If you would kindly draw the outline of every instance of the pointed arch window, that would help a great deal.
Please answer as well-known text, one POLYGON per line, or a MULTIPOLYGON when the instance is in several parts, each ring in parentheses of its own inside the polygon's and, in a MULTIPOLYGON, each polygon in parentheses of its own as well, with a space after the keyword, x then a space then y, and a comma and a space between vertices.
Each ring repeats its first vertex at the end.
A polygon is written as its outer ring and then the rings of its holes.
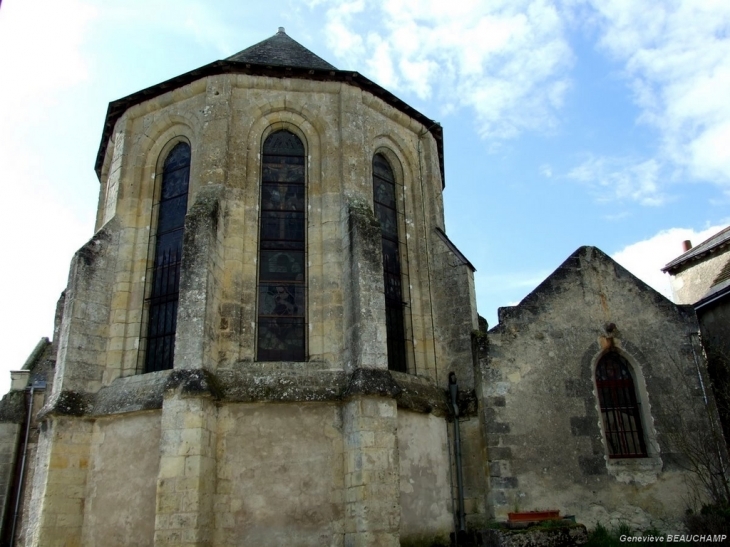
POLYGON ((149 372, 173 368, 175 339, 179 293, 180 270, 185 217, 187 208, 191 152, 188 143, 180 142, 170 152, 164 162, 159 198, 153 206, 153 218, 156 218, 155 228, 150 237, 151 248, 154 254, 146 279, 150 280, 151 288, 146 302, 147 312, 146 345, 144 371, 149 372))
POLYGON ((641 410, 637 399, 635 386, 629 363, 619 354, 615 352, 608 352, 600 359, 596 368, 596 384, 605 436, 610 458, 630 458, 647 457, 647 453, 641 417, 641 410))
POLYGON ((257 352, 257 361, 304 361, 306 354, 306 223, 305 150, 302 141, 290 131, 282 130, 270 134, 263 144, 259 250, 257 352))
POLYGON ((402 277, 395 180, 391 166, 383 154, 376 154, 373 159, 373 178, 374 212, 381 225, 386 315, 388 365, 389 369, 403 372, 407 371, 406 358, 404 308, 402 277))

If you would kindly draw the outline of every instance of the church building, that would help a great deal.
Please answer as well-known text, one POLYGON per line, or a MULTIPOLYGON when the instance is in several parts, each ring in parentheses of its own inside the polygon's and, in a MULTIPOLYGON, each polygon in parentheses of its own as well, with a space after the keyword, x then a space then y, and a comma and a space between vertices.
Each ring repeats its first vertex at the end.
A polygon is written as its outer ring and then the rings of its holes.
MULTIPOLYGON (((280 30, 272 37, 237 53, 109 104, 96 164, 100 187, 95 233, 73 258, 67 287, 59 302, 54 340, 42 339, 0 405, 0 498, 4 513, 2 541, 28 546, 448 546, 457 532, 475 534, 516 511, 554 509, 585 524, 627 522, 639 529, 681 530, 686 503, 695 483, 682 443, 688 430, 708 443, 717 425, 693 308, 672 304, 594 247, 581 247, 516 307, 500 308, 499 323, 490 330, 477 314, 472 265, 448 237, 444 219, 444 146, 441 126, 357 72, 337 69, 280 30)), ((705 446, 713 463, 724 457, 724 442, 705 446)))

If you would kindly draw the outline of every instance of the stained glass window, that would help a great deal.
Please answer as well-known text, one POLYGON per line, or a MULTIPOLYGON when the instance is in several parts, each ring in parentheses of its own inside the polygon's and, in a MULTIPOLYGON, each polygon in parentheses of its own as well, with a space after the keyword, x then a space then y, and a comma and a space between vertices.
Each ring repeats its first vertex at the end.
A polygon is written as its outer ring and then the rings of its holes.
POLYGON ((602 357, 596 368, 596 384, 609 454, 611 458, 647 457, 642 425, 640 408, 637 400, 635 388, 629 365, 623 357, 615 352, 609 352, 602 357))
POLYGON ((304 361, 306 356, 305 317, 306 304, 305 259, 306 244, 305 173, 305 151, 301 140, 290 132, 282 130, 271 134, 263 145, 260 221, 257 356, 258 361, 304 361))
POLYGON ((388 366, 391 370, 406 372, 405 328, 402 277, 398 228, 398 213, 396 205, 395 179, 390 165, 383 155, 377 153, 373 159, 374 212, 381 225, 386 315, 388 366))
POLYGON ((147 274, 147 279, 151 281, 151 291, 146 301, 147 307, 147 319, 146 342, 144 371, 149 372, 173 368, 176 325, 179 296, 179 287, 184 225, 187 206, 190 166, 190 146, 181 142, 174 147, 165 160, 163 168, 160 196, 153 209, 153 215, 157 217, 156 227, 150 238, 154 251, 154 257, 147 274))

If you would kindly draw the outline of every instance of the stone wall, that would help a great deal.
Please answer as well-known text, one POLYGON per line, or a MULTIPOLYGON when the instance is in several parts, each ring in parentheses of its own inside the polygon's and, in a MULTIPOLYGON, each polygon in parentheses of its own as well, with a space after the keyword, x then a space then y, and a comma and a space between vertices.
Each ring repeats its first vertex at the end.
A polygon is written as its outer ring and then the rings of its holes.
POLYGON ((147 412, 96 420, 92 432, 89 474, 84 497, 84 526, 82 540, 83 545, 128 546, 152 546, 154 536, 154 523, 156 488, 160 456, 160 411, 147 412))
MULTIPOLYGON (((344 84, 234 74, 213 76, 130 108, 117 122, 102 173, 102 195, 98 227, 119 236, 115 243, 116 262, 107 266, 105 281, 112 291, 111 309, 95 310, 95 317, 106 314, 110 335, 103 386, 115 378, 139 372, 139 338, 143 317, 144 283, 155 182, 167 151, 181 139, 189 142, 192 150, 189 208, 191 216, 200 202, 202 189, 217 184, 220 221, 205 263, 209 276, 205 297, 208 307, 195 324, 205 323, 209 360, 204 366, 228 370, 255 359, 255 339, 259 188, 261 144, 270 132, 283 128, 296 134, 304 143, 307 156, 307 202, 308 354, 311 361, 322 361, 334 367, 344 367, 340 357, 347 353, 345 309, 350 294, 357 285, 341 251, 347 237, 351 205, 361 203, 372 209, 372 158, 377 152, 387 156, 396 177, 398 206, 401 214, 401 252, 408 289, 407 324, 409 370, 438 379, 434 342, 434 317, 431 284, 443 267, 440 259, 429 265, 433 229, 443 227, 442 184, 435 141, 424 128, 394 108, 358 88, 344 84)), ((476 312, 460 307, 472 323, 476 312)), ((180 347, 180 359, 185 362, 189 352, 180 347)), ((98 391, 99 384, 92 383, 87 388, 98 391)))
MULTIPOLYGON (((697 361, 696 326, 693 310, 675 306, 595 248, 583 246, 516 307, 500 309, 500 323, 489 332, 488 358, 480 360, 490 475, 490 503, 497 519, 514 510, 557 509, 588 525, 626 523, 639 531, 654 526, 664 531, 681 530, 681 517, 693 494, 687 483, 696 477, 684 471, 680 437, 709 431, 697 361), (648 458, 608 458, 594 383, 595 364, 606 351, 617 351, 630 362, 640 403, 648 458)), ((713 451, 713 444, 700 439, 696 442, 701 449, 713 451)))
POLYGON ((14 471, 16 463, 16 455, 18 444, 22 442, 20 437, 21 431, 21 425, 16 423, 0 423, 0 518, 6 515, 12 516, 15 501, 12 496, 12 488, 15 475, 14 471))
MULTIPOLYGON (((457 370, 466 392, 473 394, 471 332, 476 326, 472 268, 443 236, 442 182, 438 145, 428 128, 364 89, 341 82, 228 73, 210 75, 130 107, 116 121, 103 161, 96 235, 74 256, 59 329, 56 375, 50 400, 41 414, 42 426, 32 490, 34 499, 25 526, 29 545, 77 544, 200 545, 398 545, 400 535, 444 538, 452 528, 451 487, 447 424, 451 412, 444 391, 448 371, 457 370), (306 147, 307 253, 307 362, 256 363, 256 337, 261 145, 276 130, 290 130, 306 147), (183 247, 174 370, 142 374, 153 208, 163 161, 172 147, 183 140, 192 146, 190 189, 183 247), (408 375, 388 373, 380 225, 372 212, 372 158, 382 153, 394 169, 403 271, 408 375), (136 500, 115 511, 114 506, 135 495, 136 500)), ((483 442, 474 411, 464 437, 469 439, 470 512, 484 514, 483 442)))
POLYGON ((217 482, 215 497, 216 530, 214 544, 222 546, 247 545, 274 546, 282 545, 323 546, 341 544, 344 531, 344 486, 342 419, 337 404, 263 404, 229 405, 221 409, 219 415, 217 482))
POLYGON ((450 472, 450 459, 446 421, 437 417, 405 411, 398 411, 398 444, 400 467, 400 503, 401 507, 400 538, 401 542, 424 542, 440 540, 445 544, 449 543, 449 534, 453 531, 454 519, 450 472))
POLYGON ((694 261, 682 266, 679 270, 670 276, 671 283, 675 304, 694 304, 705 296, 712 286, 717 276, 730 259, 730 248, 718 253, 714 253, 700 261, 694 261))

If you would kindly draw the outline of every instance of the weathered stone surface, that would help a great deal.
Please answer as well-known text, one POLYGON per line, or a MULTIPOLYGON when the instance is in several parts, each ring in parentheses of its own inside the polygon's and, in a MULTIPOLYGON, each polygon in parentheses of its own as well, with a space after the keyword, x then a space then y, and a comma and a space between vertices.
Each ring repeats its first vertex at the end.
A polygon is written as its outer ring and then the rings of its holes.
POLYGON ((691 310, 670 303, 594 247, 579 248, 561 266, 517 306, 500 309, 500 323, 489 332, 488 355, 478 362, 486 405, 482 413, 486 428, 490 469, 500 471, 490 477, 492 512, 501 518, 516 505, 523 510, 553 508, 575 516, 589 526, 601 521, 605 526, 623 519, 642 530, 654 526, 663 530, 682 530, 681 518, 692 475, 671 464, 666 456, 678 452, 677 416, 695 420, 685 437, 708 428, 695 357, 690 342, 698 326, 691 310), (607 351, 618 351, 631 365, 637 397, 641 405, 643 429, 648 458, 608 458, 594 377, 597 360, 607 351))
POLYGON ((400 393, 401 389, 391 376, 390 372, 386 370, 368 369, 358 368, 353 372, 344 395, 347 398, 362 395, 374 395, 394 398, 400 393))
POLYGON ((416 544, 420 540, 422 545, 430 545, 440 541, 443 545, 449 545, 449 536, 453 526, 453 515, 450 502, 451 484, 449 473, 449 458, 448 427, 445 421, 434 416, 398 410, 398 449, 400 457, 400 503, 402 510, 400 526, 400 545, 416 544))
POLYGON ((110 385, 101 389, 95 398, 93 406, 93 416, 100 416, 133 412, 144 410, 162 409, 164 392, 168 383, 168 379, 173 371, 161 371, 144 375, 136 375, 117 379, 110 385))
POLYGON ((23 422, 27 411, 27 407, 25 401, 25 393, 22 391, 12 391, 5 394, 0 402, 0 423, 10 423, 19 424, 23 422))
POLYGON ((133 414, 122 419, 117 417, 100 419, 95 422, 91 435, 91 446, 89 464, 89 474, 84 495, 85 505, 82 544, 115 546, 130 545, 152 545, 154 533, 154 519, 149 516, 155 514, 156 481, 160 462, 159 444, 160 440, 160 411, 133 414))
MULTIPOLYGON (((341 370, 318 370, 313 366, 305 366, 301 363, 292 363, 285 367, 274 367, 263 364, 246 363, 237 371, 226 370, 215 373, 205 370, 173 370, 119 378, 96 394, 63 394, 57 401, 57 406, 44 408, 44 413, 97 417, 161 408, 166 390, 178 391, 184 396, 210 396, 222 402, 337 402, 353 396, 367 394, 395 398, 399 407, 407 410, 444 416, 452 414, 446 391, 436 386, 432 380, 401 373, 368 369, 357 369, 349 375, 341 370)), ((25 410, 19 393, 6 395, 7 403, 0 403, 1 421, 23 420, 25 410)), ((465 393, 460 409, 462 416, 475 415, 473 394, 465 393)))

